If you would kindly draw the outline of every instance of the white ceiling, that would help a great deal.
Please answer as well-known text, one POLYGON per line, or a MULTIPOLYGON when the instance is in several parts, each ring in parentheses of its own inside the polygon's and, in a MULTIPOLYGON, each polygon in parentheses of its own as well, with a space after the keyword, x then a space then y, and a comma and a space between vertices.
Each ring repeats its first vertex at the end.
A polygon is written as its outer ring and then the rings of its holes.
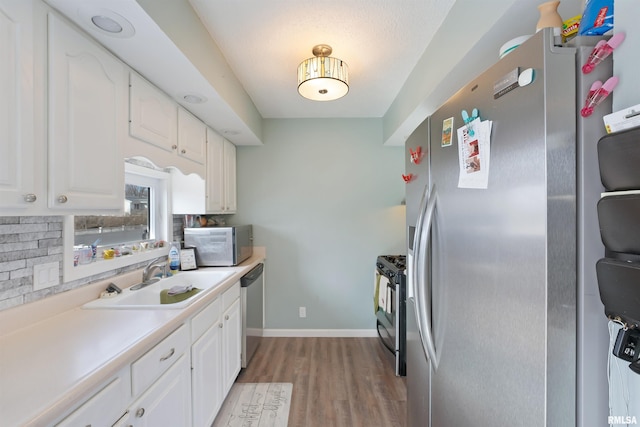
POLYGON ((189 0, 263 118, 344 117, 383 117, 455 0, 280 0, 276 1, 256 0, 189 0), (312 56, 312 47, 318 44, 329 44, 333 49, 332 56, 342 59, 349 65, 350 91, 345 97, 335 101, 321 102, 307 100, 297 93, 296 69, 300 62, 312 56))
MULTIPOLYGON (((44 0, 168 95, 236 145, 259 145, 263 143, 264 118, 380 118, 384 145, 401 145, 416 127, 460 86, 496 61, 499 47, 513 37, 534 32, 539 14, 536 7, 541 0, 185 0, 44 0), (309 101, 297 94, 297 65, 312 56, 311 48, 318 43, 333 46, 333 55, 349 64, 350 91, 344 98, 326 102, 309 101), (93 25, 90 17, 107 13, 128 21, 135 31, 126 38, 107 34, 93 25), (191 105, 183 97, 191 92, 203 96, 207 102, 191 105)), ((583 0, 566 0, 558 7, 562 16, 574 16, 584 9, 583 0)))
POLYGON ((384 116, 449 11, 456 0, 120 0, 45 0, 138 72, 227 138, 239 145, 262 144, 261 120, 265 118, 379 118, 384 116), (330 44, 333 48, 333 55, 349 64, 350 91, 346 96, 336 101, 316 102, 302 98, 297 92, 297 65, 312 56, 311 49, 315 44, 330 44), (133 36, 128 38, 114 37, 96 29, 89 17, 97 12, 124 17, 135 29, 133 36), (199 93, 208 100, 202 104, 187 104, 182 97, 187 93, 199 93))

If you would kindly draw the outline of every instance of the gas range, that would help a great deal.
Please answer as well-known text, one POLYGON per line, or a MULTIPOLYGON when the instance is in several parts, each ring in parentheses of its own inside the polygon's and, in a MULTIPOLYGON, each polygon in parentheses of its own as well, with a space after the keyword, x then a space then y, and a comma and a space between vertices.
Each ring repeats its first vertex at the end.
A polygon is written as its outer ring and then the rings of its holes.
POLYGON ((382 255, 377 257, 376 266, 375 298, 379 298, 376 306, 376 326, 378 334, 384 346, 389 350, 393 357, 396 375, 401 376, 406 375, 406 259, 405 255, 382 255))
POLYGON ((376 265, 382 274, 391 279, 395 278, 399 274, 404 274, 406 270, 406 255, 382 255, 377 257, 376 265))

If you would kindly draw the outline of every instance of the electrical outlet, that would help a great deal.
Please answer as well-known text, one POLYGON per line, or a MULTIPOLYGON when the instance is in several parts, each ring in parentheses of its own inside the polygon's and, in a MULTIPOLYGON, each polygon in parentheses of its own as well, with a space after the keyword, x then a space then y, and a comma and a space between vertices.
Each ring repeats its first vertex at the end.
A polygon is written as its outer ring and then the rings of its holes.
POLYGON ((306 307, 299 307, 299 317, 302 318, 306 318, 306 307))
POLYGON ((50 262, 52 263, 39 264, 33 266, 33 290, 39 290, 47 288, 53 286, 58 285, 60 280, 59 267, 59 262, 50 262))

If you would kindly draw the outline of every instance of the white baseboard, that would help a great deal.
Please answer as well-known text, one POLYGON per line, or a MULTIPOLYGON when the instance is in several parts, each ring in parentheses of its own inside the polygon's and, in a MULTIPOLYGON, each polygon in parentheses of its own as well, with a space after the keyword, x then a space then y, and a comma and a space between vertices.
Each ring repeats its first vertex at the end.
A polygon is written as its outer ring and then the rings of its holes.
POLYGON ((264 329, 262 337, 378 337, 376 329, 360 329, 356 330, 336 329, 328 330, 330 329, 264 329))

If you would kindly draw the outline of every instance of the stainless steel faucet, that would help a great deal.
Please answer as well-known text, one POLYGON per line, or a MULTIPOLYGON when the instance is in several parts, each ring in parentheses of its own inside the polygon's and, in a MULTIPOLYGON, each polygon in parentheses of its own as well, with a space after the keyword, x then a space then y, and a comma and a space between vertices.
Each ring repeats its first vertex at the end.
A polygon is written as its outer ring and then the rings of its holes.
POLYGON ((144 269, 142 275, 142 283, 146 282, 153 277, 153 272, 157 269, 161 270, 162 277, 167 277, 167 268, 168 264, 166 256, 154 259, 147 264, 144 269))

